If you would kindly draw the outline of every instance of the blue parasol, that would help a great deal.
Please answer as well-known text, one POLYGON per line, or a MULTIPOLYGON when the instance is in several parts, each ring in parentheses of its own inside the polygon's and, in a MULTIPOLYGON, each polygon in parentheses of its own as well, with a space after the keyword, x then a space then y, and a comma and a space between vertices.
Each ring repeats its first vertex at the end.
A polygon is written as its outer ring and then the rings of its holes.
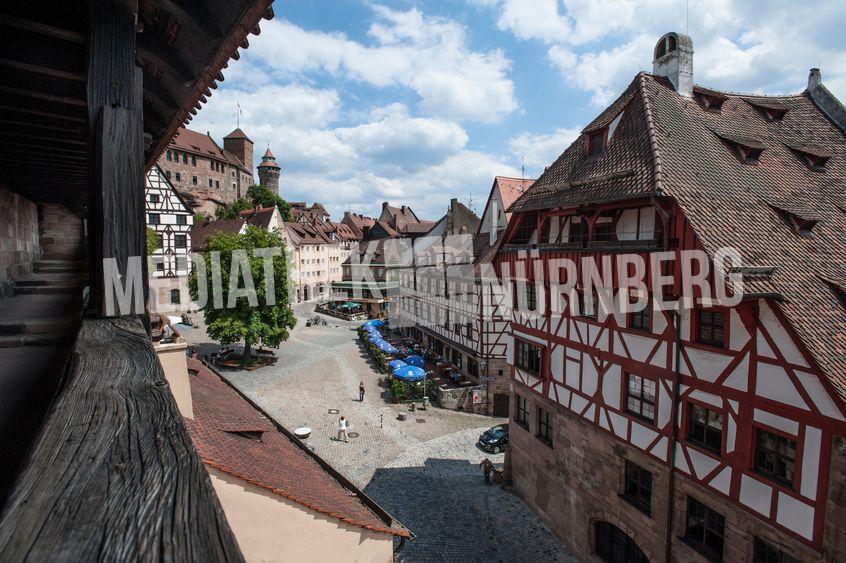
POLYGON ((388 361, 388 365, 392 371, 399 368, 403 367, 407 365, 404 361, 397 359, 396 359, 389 362, 388 361))
POLYGON ((375 344, 380 341, 384 341, 384 339, 378 334, 374 334, 370 333, 367 337, 369 341, 375 344))
POLYGON ((381 351, 393 355, 397 354, 397 349, 385 340, 381 340, 377 341, 373 341, 373 344, 381 351))
POLYGON ((412 366, 419 367, 423 367, 424 363, 424 359, 418 355, 408 355, 404 360, 407 364, 412 366))
POLYGON ((422 381, 425 377, 425 372, 422 368, 409 365, 395 369, 392 372, 393 377, 403 381, 422 381))
POLYGON ((364 324, 365 327, 370 326, 375 327, 384 326, 385 323, 383 321, 376 319, 367 320, 364 324))

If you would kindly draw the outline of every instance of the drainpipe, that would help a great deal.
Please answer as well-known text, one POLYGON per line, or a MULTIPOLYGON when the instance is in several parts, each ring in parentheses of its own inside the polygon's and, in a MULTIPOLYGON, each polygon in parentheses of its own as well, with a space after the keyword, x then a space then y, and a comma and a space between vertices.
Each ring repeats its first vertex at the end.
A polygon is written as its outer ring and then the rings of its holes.
POLYGON ((671 417, 672 431, 668 454, 669 469, 668 480, 668 488, 666 538, 666 563, 670 563, 672 559, 671 555, 672 549, 672 535, 675 503, 674 498, 674 492, 675 472, 674 468, 676 445, 678 438, 678 409, 680 390, 680 373, 681 347, 682 343, 680 334, 681 322, 681 314, 675 309, 671 311, 674 323, 674 332, 675 348, 673 389, 672 398, 671 417))

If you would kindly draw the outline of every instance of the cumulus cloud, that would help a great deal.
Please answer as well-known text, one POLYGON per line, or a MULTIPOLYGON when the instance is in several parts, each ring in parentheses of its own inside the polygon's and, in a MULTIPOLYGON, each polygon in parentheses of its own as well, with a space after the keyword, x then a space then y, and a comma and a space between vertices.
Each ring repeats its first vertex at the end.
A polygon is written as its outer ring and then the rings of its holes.
POLYGON ((551 133, 541 134, 535 134, 524 132, 508 140, 507 144, 510 152, 517 158, 523 158, 526 166, 528 175, 536 176, 542 171, 544 167, 549 165, 580 135, 580 130, 575 128, 560 128, 551 133))
POLYGON ((489 122, 496 121, 518 109, 513 83, 508 77, 511 63, 501 50, 475 51, 469 47, 465 28, 453 20, 425 15, 416 8, 406 11, 399 11, 380 6, 373 6, 376 21, 369 27, 367 44, 349 39, 344 34, 307 30, 285 20, 272 20, 263 24, 262 31, 250 51, 251 57, 258 57, 271 72, 284 77, 295 74, 322 72, 332 76, 365 83, 382 88, 392 86, 412 89, 420 97, 420 109, 428 115, 450 119, 489 122))

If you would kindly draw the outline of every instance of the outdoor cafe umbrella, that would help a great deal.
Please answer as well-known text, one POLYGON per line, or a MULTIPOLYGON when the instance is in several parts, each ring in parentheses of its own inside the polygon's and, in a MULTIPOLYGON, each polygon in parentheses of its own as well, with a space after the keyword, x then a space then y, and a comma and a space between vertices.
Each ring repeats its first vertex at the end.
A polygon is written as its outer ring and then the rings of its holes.
POLYGON ((388 361, 388 365, 392 371, 399 368, 403 367, 407 365, 404 361, 397 359, 396 359, 389 362, 388 361))
POLYGON ((377 342, 384 341, 384 339, 378 334, 370 333, 368 336, 368 340, 373 343, 376 344, 377 342))
POLYGON ((413 382, 416 381, 422 381, 425 377, 425 372, 422 368, 409 365, 397 368, 392 370, 392 376, 400 380, 413 382))
POLYGON ((397 354, 397 349, 385 340, 381 340, 377 341, 373 341, 373 344, 381 351, 393 355, 397 354))
POLYGON ((370 327, 375 327, 384 326, 385 323, 383 321, 376 319, 367 320, 364 324, 365 327, 372 326, 370 327))
POLYGON ((405 363, 409 365, 422 368, 424 364, 424 360, 421 356, 417 355, 408 355, 404 360, 405 363))

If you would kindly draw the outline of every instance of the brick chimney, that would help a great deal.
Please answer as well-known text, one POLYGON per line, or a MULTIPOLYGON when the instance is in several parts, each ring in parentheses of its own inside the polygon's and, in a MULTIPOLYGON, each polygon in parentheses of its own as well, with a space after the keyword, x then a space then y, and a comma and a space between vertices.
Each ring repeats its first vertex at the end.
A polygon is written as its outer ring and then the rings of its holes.
POLYGON ((670 32, 661 37, 655 46, 653 64, 653 75, 667 77, 679 95, 687 97, 692 97, 693 52, 692 39, 686 35, 670 32))
POLYGON ((807 90, 810 91, 814 90, 821 85, 821 73, 819 68, 811 68, 809 74, 807 90))

